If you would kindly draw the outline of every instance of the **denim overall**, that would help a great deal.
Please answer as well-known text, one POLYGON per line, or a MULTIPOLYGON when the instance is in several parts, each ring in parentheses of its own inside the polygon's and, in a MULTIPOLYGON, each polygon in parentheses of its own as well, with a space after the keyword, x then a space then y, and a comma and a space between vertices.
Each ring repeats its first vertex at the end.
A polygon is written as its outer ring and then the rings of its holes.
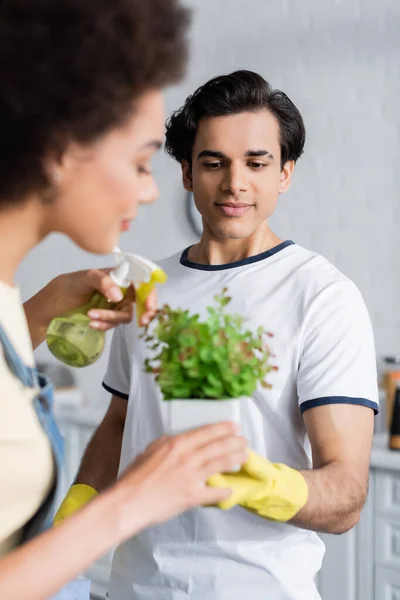
MULTIPOLYGON (((38 373, 36 368, 27 367, 22 361, 16 352, 0 323, 0 344, 3 348, 5 360, 10 370, 22 383, 26 387, 39 389, 38 395, 34 398, 33 403, 37 416, 50 441, 52 450, 55 468, 55 477, 53 486, 48 496, 36 513, 24 527, 22 538, 20 543, 23 544, 52 526, 54 515, 57 508, 56 502, 60 500, 61 477, 63 462, 64 447, 63 439, 57 425, 52 411, 53 403, 53 385, 46 377, 38 373)), ((68 584, 49 600, 89 600, 90 590, 90 581, 85 579, 77 579, 68 584)))
POLYGON ((10 370, 22 383, 26 387, 39 389, 38 394, 33 401, 33 405, 38 418, 50 441, 55 465, 55 479, 53 487, 48 496, 36 513, 25 526, 21 543, 28 541, 51 526, 56 507, 55 503, 57 499, 61 481, 61 469, 63 462, 63 439, 56 423, 52 412, 53 400, 53 386, 46 377, 38 373, 37 369, 26 366, 16 352, 4 330, 0 324, 0 343, 3 348, 5 360, 10 370))

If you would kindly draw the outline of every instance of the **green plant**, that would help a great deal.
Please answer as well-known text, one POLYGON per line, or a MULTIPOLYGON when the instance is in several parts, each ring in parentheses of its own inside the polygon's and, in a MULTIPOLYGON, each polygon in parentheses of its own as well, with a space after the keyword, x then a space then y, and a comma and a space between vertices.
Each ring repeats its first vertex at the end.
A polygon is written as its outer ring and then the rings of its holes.
POLYGON ((224 310, 231 300, 225 287, 221 294, 214 296, 216 305, 207 307, 208 318, 201 322, 198 314, 190 314, 188 310, 174 309, 165 304, 157 313, 151 325, 142 334, 154 357, 145 360, 145 370, 154 375, 166 401, 176 398, 192 398, 223 399, 253 395, 258 383, 265 387, 272 387, 266 381, 267 373, 278 368, 269 364, 270 352, 266 338, 273 336, 260 326, 255 334, 244 327, 245 320, 237 314, 229 314, 224 310))

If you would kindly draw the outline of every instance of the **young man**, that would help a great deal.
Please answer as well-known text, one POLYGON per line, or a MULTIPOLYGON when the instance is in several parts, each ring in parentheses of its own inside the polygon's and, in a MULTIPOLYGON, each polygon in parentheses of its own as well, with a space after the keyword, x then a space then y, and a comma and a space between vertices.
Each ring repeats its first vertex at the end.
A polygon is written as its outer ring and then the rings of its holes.
MULTIPOLYGON (((223 512, 217 508, 195 509, 168 523, 143 532, 116 549, 109 590, 110 600, 244 600, 314 600, 319 597, 313 580, 320 567, 325 549, 314 531, 341 533, 356 525, 367 493, 368 468, 374 415, 378 408, 374 342, 367 310, 356 286, 322 257, 274 234, 268 223, 280 195, 289 189, 295 164, 304 149, 305 131, 300 113, 285 94, 272 88, 259 74, 241 71, 214 79, 198 89, 172 117, 167 126, 167 151, 181 164, 184 188, 193 192, 196 205, 203 218, 204 231, 199 243, 161 262, 170 279, 159 291, 159 302, 203 313, 215 294, 226 285, 232 298, 231 310, 247 317, 250 328, 263 325, 275 334, 271 345, 280 369, 270 377, 271 390, 259 390, 245 407, 241 425, 252 449, 258 452, 269 491, 258 505, 238 496, 242 505, 223 512), (302 488, 303 498, 287 524, 279 512, 293 480, 302 488), (290 477, 281 479, 269 470, 272 464, 262 458, 277 462, 274 473, 289 473, 290 477)), ((145 349, 135 323, 116 329, 104 385, 113 395, 110 409, 89 447, 77 481, 101 490, 116 477, 123 430, 120 471, 151 441, 164 433, 164 408, 152 376, 143 372, 145 349)))

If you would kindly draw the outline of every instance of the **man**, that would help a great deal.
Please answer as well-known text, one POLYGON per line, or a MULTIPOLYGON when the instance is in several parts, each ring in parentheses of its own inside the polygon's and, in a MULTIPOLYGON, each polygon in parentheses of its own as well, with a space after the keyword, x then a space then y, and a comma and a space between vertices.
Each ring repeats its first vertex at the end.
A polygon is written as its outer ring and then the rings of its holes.
MULTIPOLYGON (((167 125, 167 151, 181 164, 184 188, 192 192, 205 229, 199 243, 159 263, 169 276, 168 283, 159 290, 159 302, 203 313, 214 295, 226 285, 232 298, 231 310, 246 317, 251 328, 263 325, 275 334, 271 345, 280 369, 270 377, 271 390, 259 390, 245 408, 242 420, 244 434, 267 472, 273 461, 275 492, 267 491, 260 506, 239 495, 241 505, 224 512, 217 508, 195 509, 164 525, 145 531, 116 549, 108 594, 111 600, 179 600, 184 597, 193 600, 314 600, 319 597, 313 580, 320 567, 325 547, 314 532, 344 533, 357 523, 367 492, 368 468, 374 417, 378 404, 373 335, 367 311, 357 287, 322 257, 276 235, 269 227, 269 219, 276 207, 279 195, 289 190, 296 161, 302 153, 306 134, 300 113, 286 95, 272 87, 257 73, 242 71, 215 78, 199 88, 171 118, 167 125), (288 516, 282 516, 285 493, 296 496, 290 486, 295 479, 303 499, 288 516), (288 473, 287 479, 279 479, 281 473, 288 473)), ((142 370, 146 350, 135 323, 116 329, 103 386, 113 394, 110 408, 86 452, 77 482, 101 491, 126 465, 151 441, 165 432, 163 405, 152 377, 142 370)), ((230 480, 235 497, 235 480, 230 480)))

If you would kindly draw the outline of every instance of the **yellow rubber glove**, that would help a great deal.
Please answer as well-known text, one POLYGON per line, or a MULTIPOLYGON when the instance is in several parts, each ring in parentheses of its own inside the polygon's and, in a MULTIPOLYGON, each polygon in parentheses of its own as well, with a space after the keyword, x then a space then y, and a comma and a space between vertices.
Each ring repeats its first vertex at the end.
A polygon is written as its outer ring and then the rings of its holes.
POLYGON ((54 524, 56 525, 76 512, 93 499, 98 493, 95 489, 90 486, 83 484, 74 484, 69 490, 54 518, 54 524))
POLYGON ((229 509, 238 504, 264 518, 284 522, 293 518, 306 503, 308 498, 308 486, 300 472, 284 464, 272 463, 249 449, 248 459, 237 473, 219 474, 212 476, 207 482, 210 486, 220 488, 232 488, 232 494, 228 499, 219 503, 218 507, 225 510, 229 509))
POLYGON ((145 306, 146 300, 149 295, 154 288, 156 283, 162 284, 167 280, 167 276, 165 272, 161 269, 157 269, 151 272, 150 281, 142 283, 135 287, 136 297, 136 309, 137 323, 140 319, 145 310, 145 306))

